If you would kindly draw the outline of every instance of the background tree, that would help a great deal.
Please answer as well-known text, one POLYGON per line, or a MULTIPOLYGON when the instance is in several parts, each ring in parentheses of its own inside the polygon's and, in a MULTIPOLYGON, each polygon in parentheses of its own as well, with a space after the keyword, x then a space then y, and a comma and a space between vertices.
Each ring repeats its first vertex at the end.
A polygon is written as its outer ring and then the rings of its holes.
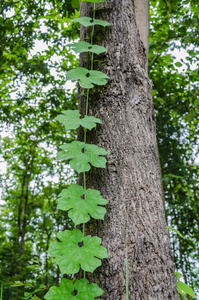
POLYGON ((198 20, 199 12, 197 6, 197 1, 174 1, 167 1, 170 11, 170 13, 164 1, 151 1, 151 21, 149 67, 149 74, 154 84, 153 97, 156 114, 157 134, 160 159, 162 170, 166 204, 166 212, 168 224, 177 229, 184 235, 185 240, 175 235, 171 234, 172 245, 176 267, 183 275, 184 281, 197 290, 198 290, 198 255, 197 250, 199 246, 198 241, 198 187, 198 165, 195 160, 198 155, 198 147, 197 143, 198 137, 198 70, 197 66, 198 58, 198 20), (186 59, 181 58, 181 53, 185 53, 186 59), (173 55, 176 51, 179 58, 173 55), (171 50, 175 50, 172 54, 171 50))
POLYGON ((3 201, 1 209, 2 238, 2 245, 0 249, 1 271, 0 279, 4 284, 4 290, 3 299, 22 299, 24 292, 23 287, 17 289, 10 286, 16 281, 26 282, 30 287, 39 286, 43 283, 48 284, 59 281, 59 271, 56 266, 52 264, 52 259, 48 260, 47 251, 52 233, 54 236, 54 226, 58 231, 69 226, 71 221, 66 222, 67 218, 54 211, 56 195, 71 181, 71 175, 63 176, 63 171, 68 175, 70 171, 55 161, 54 154, 61 140, 73 138, 62 134, 62 128, 53 122, 58 111, 75 107, 77 101, 74 92, 67 88, 63 74, 63 70, 74 65, 76 61, 75 56, 65 50, 64 46, 72 36, 77 37, 77 27, 68 25, 68 17, 76 13, 71 4, 63 2, 32 2, 28 1, 18 2, 9 2, 1 1, 1 32, 2 38, 1 55, 0 84, 2 88, 0 109, 1 113, 1 129, 4 133, 1 139, 1 156, 7 163, 6 173, 1 175, 3 201), (42 42, 45 49, 41 52, 32 51, 38 41, 42 42), (38 264, 32 261, 40 261, 42 273, 38 264), (53 68, 57 70, 55 75, 51 74, 53 68), (55 59, 59 54, 59 62, 55 59))

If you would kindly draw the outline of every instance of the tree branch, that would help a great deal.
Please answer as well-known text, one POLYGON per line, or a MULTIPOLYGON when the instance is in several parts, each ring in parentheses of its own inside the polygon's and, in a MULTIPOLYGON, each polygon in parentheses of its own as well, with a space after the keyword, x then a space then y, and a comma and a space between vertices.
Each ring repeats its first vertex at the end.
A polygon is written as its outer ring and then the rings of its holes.
POLYGON ((175 34, 176 38, 177 36, 175 25, 173 18, 172 13, 169 6, 167 2, 167 0, 162 0, 164 1, 169 12, 170 16, 173 26, 175 34))
MULTIPOLYGON (((171 39, 175 38, 171 36, 168 36, 162 43, 158 49, 159 52, 163 47, 164 47, 165 43, 171 39)), ((157 53, 155 57, 154 57, 150 63, 151 66, 155 61, 156 61, 160 54, 161 53, 157 53)), ((174 37, 176 38, 184 37, 181 35, 177 35, 177 36, 174 37)), ((150 69, 150 66, 149 67, 150 69)))

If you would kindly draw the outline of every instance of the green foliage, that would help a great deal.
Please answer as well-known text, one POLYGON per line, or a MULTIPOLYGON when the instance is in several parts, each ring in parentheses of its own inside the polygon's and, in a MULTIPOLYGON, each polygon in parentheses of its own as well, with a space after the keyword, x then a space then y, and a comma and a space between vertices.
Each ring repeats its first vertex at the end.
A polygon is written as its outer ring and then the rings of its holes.
POLYGON ((101 205, 105 205, 109 202, 102 198, 99 191, 91 189, 84 190, 82 186, 76 185, 71 185, 67 190, 65 189, 59 194, 58 204, 57 208, 61 210, 70 210, 68 216, 71 218, 75 225, 88 222, 90 219, 89 215, 94 218, 103 220, 106 210, 103 206, 102 208, 101 205))
POLYGON ((85 144, 87 143, 77 141, 73 141, 72 143, 60 146, 64 151, 59 152, 57 158, 60 160, 70 160, 70 164, 71 168, 72 168, 79 173, 88 171, 91 169, 91 165, 98 168, 106 168, 106 160, 105 158, 100 156, 101 155, 107 155, 108 153, 106 150, 95 145, 85 144))
POLYGON ((88 272, 92 272, 101 265, 101 261, 99 258, 104 259, 102 258, 107 258, 107 249, 100 245, 102 240, 98 237, 94 237, 88 236, 84 237, 84 234, 80 230, 75 228, 71 231, 67 230, 57 234, 57 238, 62 242, 52 242, 48 251, 52 256, 56 257, 56 261, 60 268, 62 274, 74 274, 79 272, 80 266, 83 270, 88 272))
POLYGON ((197 297, 196 296, 191 287, 190 287, 186 284, 180 281, 177 281, 177 285, 179 293, 183 295, 185 293, 193 297, 197 297))
POLYGON ((51 287, 49 291, 45 296, 45 300, 63 300, 67 299, 68 300, 72 299, 81 300, 94 300, 94 298, 102 295, 103 294, 103 290, 93 283, 89 285, 89 283, 87 279, 76 280, 74 284, 72 280, 65 279, 62 279, 59 289, 58 287, 51 287), (75 289, 77 292, 76 296, 75 294, 75 289))
POLYGON ((94 87, 94 83, 96 85, 105 85, 107 84, 107 80, 105 79, 110 79, 107 75, 102 72, 99 71, 89 70, 85 68, 80 67, 75 69, 74 69, 67 72, 66 78, 72 80, 79 80, 80 85, 82 88, 89 89, 94 87))
MULTIPOLYGON (((85 278, 85 272, 92 272, 101 265, 101 259, 108 257, 106 248, 100 245, 102 240, 98 237, 92 237, 89 235, 85 236, 84 228, 84 224, 90 220, 90 215, 94 218, 99 219, 103 219, 107 209, 99 205, 104 205, 108 202, 100 196, 100 192, 95 190, 86 189, 86 177, 85 172, 89 171, 91 166, 102 168, 106 168, 106 159, 100 156, 109 154, 105 149, 86 143, 86 129, 92 130, 96 125, 102 122, 98 119, 88 115, 88 105, 89 91, 88 89, 86 103, 86 115, 82 118, 78 111, 64 111, 62 115, 59 115, 56 119, 63 124, 67 130, 77 129, 78 127, 82 126, 84 130, 84 142, 74 141, 60 146, 64 151, 59 152, 57 158, 67 160, 72 168, 79 173, 83 173, 84 183, 84 187, 76 185, 71 185, 68 189, 64 189, 59 196, 58 203, 58 209, 65 210, 69 210, 68 215, 74 223, 76 225, 83 223, 83 232, 76 228, 71 231, 66 230, 57 234, 58 241, 51 243, 48 252, 55 257, 62 274, 74 274, 79 272, 80 266, 84 271, 84 279, 75 281, 74 286, 72 281, 63 279, 60 288, 52 287, 46 296, 46 299, 75 299, 93 299, 104 292, 95 284, 90 285, 85 278)), ((81 87, 89 89, 97 85, 105 85, 109 77, 101 72, 82 68, 76 68, 67 72, 66 78, 72 80, 79 80, 81 87)), ((105 48, 96 46, 85 42, 80 42, 72 45, 75 51, 80 53, 85 51, 99 54, 106 51, 105 48)), ((101 20, 97 20, 86 17, 74 19, 85 26, 98 25, 106 26, 110 24, 101 20)), ((93 66, 93 54, 91 57, 91 66, 93 66)), ((89 1, 95 3, 104 2, 102 1, 89 1)), ((94 16, 95 14, 95 5, 94 7, 94 16)), ((94 39, 92 35, 91 41, 94 39)))
POLYGON ((170 226, 167 226, 167 228, 171 230, 177 234, 182 238, 184 238, 182 234, 177 230, 174 228, 170 226))
POLYGON ((195 61, 198 60, 198 51, 199 39, 198 41, 199 28, 195 21, 198 17, 197 1, 176 1, 166 0, 172 13, 173 19, 175 26, 174 30, 170 15, 164 1, 151 1, 151 6, 150 15, 151 21, 149 61, 149 75, 153 83, 154 87, 153 99, 156 113, 157 135, 160 160, 163 176, 163 181, 165 196, 167 221, 169 225, 177 230, 182 234, 183 238, 171 231, 170 232, 175 263, 177 270, 181 271, 185 283, 192 287, 195 291, 199 291, 199 270, 198 265, 199 255, 196 249, 199 249, 199 231, 197 225, 199 221, 198 212, 198 197, 199 171, 198 164, 196 160, 198 156, 199 121, 199 112, 196 105, 199 92, 197 83, 198 79, 198 70, 195 61), (183 65, 180 68, 176 66, 177 61, 183 65), (184 53, 186 57, 181 57, 181 53, 184 53), (188 50, 193 48, 193 52, 188 50))
POLYGON ((186 284, 181 281, 180 282, 181 275, 182 277, 181 273, 177 272, 174 273, 177 275, 177 284, 178 290, 180 294, 184 295, 184 293, 189 295, 193 297, 197 297, 196 296, 191 287, 190 287, 186 284))
POLYGON ((92 116, 84 116, 82 119, 78 110, 69 110, 67 111, 63 111, 61 115, 58 115, 55 119, 57 120, 65 126, 66 131, 79 128, 81 126, 85 128, 90 130, 97 126, 95 125, 98 124, 102 124, 101 120, 92 116))

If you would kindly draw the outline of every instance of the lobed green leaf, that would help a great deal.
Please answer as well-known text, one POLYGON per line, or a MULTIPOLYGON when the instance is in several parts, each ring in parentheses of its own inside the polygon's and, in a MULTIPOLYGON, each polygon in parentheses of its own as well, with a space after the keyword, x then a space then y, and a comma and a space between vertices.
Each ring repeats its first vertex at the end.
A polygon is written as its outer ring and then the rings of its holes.
POLYGON ((89 235, 85 237, 79 229, 76 228, 71 231, 70 230, 66 230, 62 232, 57 234, 57 236, 60 242, 51 242, 48 252, 52 256, 56 257, 56 261, 60 269, 62 274, 74 274, 78 272, 80 268, 80 264, 83 270, 87 272, 94 272, 95 269, 101 265, 101 259, 108 257, 106 248, 100 245, 102 240, 98 237, 92 237, 89 235))
POLYGON ((109 154, 106 150, 95 145, 85 144, 87 143, 76 141, 71 142, 73 143, 61 145, 63 146, 59 147, 66 151, 63 151, 59 152, 57 158, 61 160, 70 160, 70 166, 79 173, 88 171, 91 169, 91 165, 98 168, 106 168, 106 162, 107 160, 103 157, 99 156, 101 155, 105 155, 109 154))
POLYGON ((107 75, 102 72, 98 71, 92 70, 91 71, 85 68, 81 67, 78 68, 74 69, 73 69, 67 72, 66 77, 66 79, 73 80, 79 80, 80 86, 81 84, 82 88, 93 88, 95 83, 96 86, 97 85, 106 85, 107 81, 106 79, 110 79, 107 75))
POLYGON ((75 184, 70 185, 68 189, 64 189, 59 195, 58 204, 57 208, 61 210, 69 210, 68 216, 71 218, 75 225, 88 222, 91 215, 95 219, 99 219, 104 220, 104 216, 106 212, 105 208, 98 205, 105 205, 109 202, 102 198, 99 191, 91 189, 84 190, 83 187, 75 184))
POLYGON ((99 19, 95 19, 88 17, 84 16, 86 17, 82 17, 71 20, 73 22, 78 22, 82 25, 86 27, 97 25, 100 25, 104 27, 108 26, 112 25, 111 24, 105 21, 99 19))
POLYGON ((76 53, 89 52, 90 52, 94 53, 98 55, 104 52, 107 52, 107 49, 104 47, 96 45, 91 45, 90 43, 83 41, 78 41, 80 42, 69 44, 67 44, 67 46, 72 48, 76 53))
POLYGON ((65 278, 63 278, 60 284, 60 287, 51 287, 47 294, 43 297, 47 300, 73 300, 71 299, 80 300, 93 300, 97 297, 101 296, 103 294, 103 290, 101 288, 100 289, 96 283, 89 284, 89 280, 85 279, 76 280, 74 284, 73 281, 65 278), (76 296, 75 294, 75 289, 77 292, 76 296))
POLYGON ((80 110, 66 110, 68 111, 63 111, 61 115, 58 115, 55 119, 57 120, 65 126, 66 130, 76 129, 80 126, 90 130, 97 126, 96 125, 97 123, 102 125, 102 121, 99 119, 92 116, 84 116, 82 119, 79 111, 80 110))

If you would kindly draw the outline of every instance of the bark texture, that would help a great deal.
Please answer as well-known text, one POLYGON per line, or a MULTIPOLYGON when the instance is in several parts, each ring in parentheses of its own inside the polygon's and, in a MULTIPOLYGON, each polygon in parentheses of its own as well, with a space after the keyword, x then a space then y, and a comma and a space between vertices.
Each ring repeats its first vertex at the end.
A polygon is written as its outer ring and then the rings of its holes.
MULTIPOLYGON (((127 248, 129 264, 129 299, 143 300, 156 299, 163 300, 170 299, 175 300, 179 299, 177 290, 169 238, 166 226, 163 198, 163 193, 156 138, 156 131, 151 91, 152 86, 145 69, 147 59, 146 50, 140 36, 135 17, 134 0, 115 0, 114 2, 97 5, 96 17, 110 22, 112 26, 106 29, 95 27, 95 34, 94 43, 105 46, 108 50, 107 54, 95 57, 94 68, 102 71, 112 78, 106 87, 96 87, 90 91, 89 115, 93 115, 102 119, 103 125, 87 134, 87 142, 99 145, 109 151, 107 169, 103 170, 94 168, 86 174, 87 186, 100 190, 103 197, 109 200, 105 222, 93 220, 86 224, 86 233, 101 236, 103 245, 108 249, 109 258, 104 260, 102 266, 96 270, 93 274, 87 273, 86 277, 92 281, 98 283, 105 292, 101 298, 115 300, 126 300, 125 282, 126 272, 125 257, 127 232, 127 248)), ((81 16, 92 16, 92 4, 81 4, 81 16)), ((79 89, 79 105, 81 113, 85 113, 85 97, 83 91, 79 89)), ((89 67, 89 59, 88 54, 82 54, 80 60, 80 66, 89 67)), ((88 40, 89 30, 81 27, 81 40, 88 40)), ((82 132, 79 131, 79 140, 83 138, 82 132)), ((82 182, 81 176, 78 181, 82 182)))

